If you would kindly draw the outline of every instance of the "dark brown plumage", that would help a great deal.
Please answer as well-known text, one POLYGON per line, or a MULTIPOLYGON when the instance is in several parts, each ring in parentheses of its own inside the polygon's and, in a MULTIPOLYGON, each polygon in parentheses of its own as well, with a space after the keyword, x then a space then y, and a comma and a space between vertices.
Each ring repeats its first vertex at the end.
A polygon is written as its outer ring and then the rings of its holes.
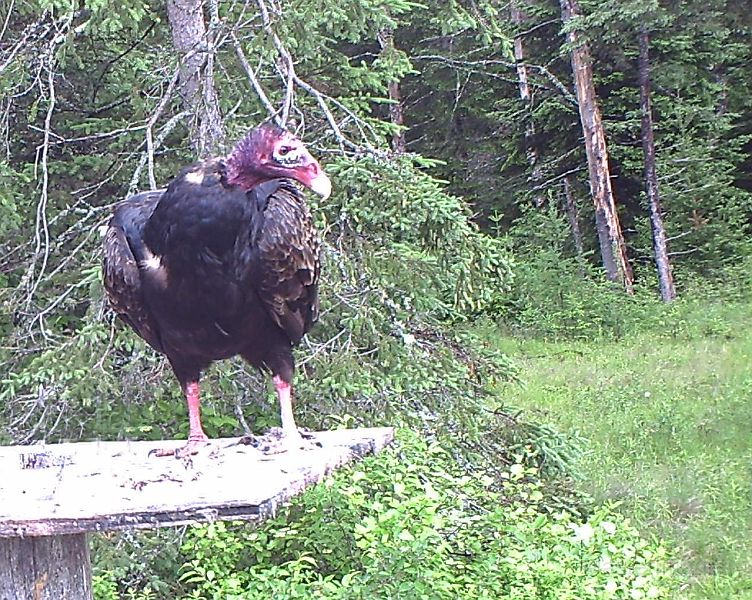
POLYGON ((114 212, 105 237, 104 282, 111 304, 120 317, 157 351, 166 355, 185 393, 189 407, 190 435, 184 454, 207 441, 200 422, 198 390, 200 374, 213 361, 240 355, 253 365, 272 374, 281 406, 283 431, 288 448, 301 445, 292 414, 290 391, 294 368, 292 348, 313 325, 318 314, 319 241, 305 200, 290 178, 327 197, 331 188, 327 177, 299 140, 280 128, 266 124, 251 131, 226 159, 209 159, 187 167, 163 190, 138 194, 121 203, 114 212))

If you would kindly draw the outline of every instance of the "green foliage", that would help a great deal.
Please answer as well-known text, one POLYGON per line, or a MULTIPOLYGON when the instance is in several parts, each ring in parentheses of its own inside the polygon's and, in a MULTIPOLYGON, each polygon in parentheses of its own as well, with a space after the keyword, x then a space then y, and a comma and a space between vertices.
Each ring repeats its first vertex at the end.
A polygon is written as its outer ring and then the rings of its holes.
POLYGON ((0 161, 0 237, 4 237, 19 227, 21 223, 21 216, 18 204, 19 198, 18 186, 13 185, 13 180, 18 177, 23 181, 20 174, 16 172, 9 166, 7 162, 0 161))
POLYGON ((526 336, 565 340, 621 339, 639 332, 653 331, 668 335, 685 335, 689 327, 698 335, 714 335, 715 327, 727 328, 716 321, 714 312, 693 311, 693 323, 687 323, 686 314, 690 307, 710 301, 737 302, 746 300, 752 291, 748 257, 719 263, 712 268, 713 278, 707 273, 702 276, 687 269, 680 269, 678 290, 680 301, 668 306, 661 303, 652 288, 656 276, 653 264, 639 265, 635 272, 637 285, 634 296, 626 296, 619 286, 605 281, 599 269, 573 255, 571 236, 568 223, 555 207, 544 210, 526 209, 505 239, 510 251, 517 257, 512 288, 498 304, 498 314, 507 331, 526 336))
POLYGON ((176 565, 181 560, 179 535, 174 530, 164 529, 142 534, 128 532, 121 534, 110 533, 91 537, 92 553, 96 558, 93 568, 93 595, 96 600, 152 600, 177 597, 179 586, 173 581, 176 565))
POLYGON ((591 339, 601 337, 620 337, 638 324, 645 315, 645 307, 656 301, 638 289, 638 294, 628 298, 617 285, 604 280, 600 272, 581 257, 572 256, 569 224, 554 206, 545 210, 527 209, 523 211, 523 216, 516 220, 506 240, 518 258, 512 290, 499 302, 499 314, 505 326, 524 335, 539 335, 550 338, 591 339), (619 310, 614 310, 615 303, 619 305, 619 310))
MULTIPOLYGON (((326 314, 310 336, 312 346, 300 356, 308 375, 298 378, 296 388, 303 423, 322 428, 329 414, 356 413, 358 422, 402 422, 418 428, 430 414, 435 423, 466 423, 469 437, 479 437, 483 429, 472 416, 473 407, 484 406, 483 388, 487 383, 514 376, 514 369, 504 357, 485 349, 479 341, 446 330, 442 322, 458 321, 488 310, 511 280, 510 261, 499 241, 482 233, 472 224, 461 200, 444 192, 440 184, 406 158, 399 162, 340 159, 329 166, 339 188, 332 201, 316 210, 319 227, 328 235, 321 295, 326 314), (363 411, 350 407, 364 401, 363 411)), ((171 375, 132 333, 113 324, 119 332, 113 339, 109 321, 99 322, 96 309, 83 316, 59 312, 53 324, 60 341, 38 354, 18 355, 4 378, 3 396, 6 422, 14 422, 26 409, 20 401, 42 395, 66 412, 54 435, 64 438, 74 434, 95 437, 113 432, 150 438, 163 435, 165 425, 177 435, 184 434, 180 395, 171 375), (144 389, 144 376, 155 384, 144 389)), ((205 422, 210 435, 236 433, 238 424, 232 415, 237 401, 250 394, 267 398, 250 371, 235 364, 220 365, 204 379, 205 422)), ((92 284, 99 272, 93 269, 79 281, 71 281, 72 310, 84 301, 97 308, 101 300, 101 287, 92 284)), ((248 408, 258 429, 274 424, 277 418, 268 406, 256 405, 248 408)), ((24 421, 42 413, 42 405, 24 421)))
POLYGON ((702 297, 699 289, 691 290, 696 297, 680 300, 669 306, 656 306, 648 326, 614 342, 606 339, 558 342, 497 336, 499 348, 518 359, 525 374, 526 386, 503 386, 502 393, 517 405, 535 415, 547 415, 561 432, 577 431, 588 439, 588 451, 577 464, 582 486, 594 491, 599 502, 620 502, 618 512, 629 515, 646 530, 668 539, 677 550, 676 563, 685 586, 672 597, 679 599, 748 599, 752 588, 752 542, 748 534, 752 521, 749 433, 752 410, 749 399, 752 382, 749 360, 752 344, 747 333, 752 322, 749 288, 745 299, 737 299, 734 286, 722 294, 705 286, 702 297))
POLYGON ((645 294, 642 287, 634 297, 624 297, 623 291, 615 284, 603 281, 601 274, 594 269, 575 259, 563 259, 554 252, 542 250, 526 258, 517 270, 515 287, 503 304, 501 317, 510 329, 525 334, 540 335, 551 338, 588 339, 607 337, 621 338, 641 323, 650 307, 657 305, 657 299, 652 295, 645 294))
MULTIPOLYGON (((554 339, 620 338, 650 329, 677 343, 706 339, 717 352, 739 329, 721 310, 686 300, 663 309, 646 290, 653 287, 649 230, 643 203, 635 65, 635 27, 651 27, 658 168, 676 276, 685 296, 739 302, 751 289, 749 254, 750 23, 744 11, 728 2, 586 2, 579 24, 591 43, 620 211, 638 274, 639 295, 628 299, 606 282, 598 269, 578 118, 556 2, 526 2, 523 22, 510 25, 506 7, 494 1, 293 0, 272 11, 267 29, 252 3, 219 3, 214 78, 230 140, 269 115, 249 86, 228 33, 233 28, 273 106, 288 93, 272 31, 291 53, 296 75, 323 95, 296 87, 292 113, 335 181, 334 197, 313 208, 326 240, 321 322, 298 351, 296 413, 307 427, 397 424, 417 432, 428 444, 403 433, 401 449, 330 479, 273 522, 257 530, 219 524, 190 531, 181 549, 175 537, 129 536, 100 539, 95 590, 99 598, 254 597, 638 598, 675 592, 660 542, 645 541, 618 515, 626 506, 597 506, 572 493, 568 476, 588 476, 589 447, 577 423, 560 428, 529 414, 557 396, 555 385, 528 407, 518 380, 550 375, 517 368, 497 345, 499 317, 507 329, 554 339), (558 202, 563 175, 571 175, 585 235, 585 256, 575 256, 558 202), (389 83, 401 84, 409 154, 396 157, 384 152, 396 125, 388 120, 389 83), (530 106, 521 103, 511 44, 514 35, 523 44, 533 98, 530 106), (389 30, 395 47, 382 49, 377 37, 389 30), (537 149, 537 175, 528 159, 531 140, 537 149), (182 581, 175 581, 175 565, 183 563, 182 581), (346 139, 333 135, 332 119, 346 139)), ((116 200, 147 183, 144 126, 153 125, 156 182, 161 185, 192 158, 187 139, 191 124, 170 81, 177 65, 162 2, 41 0, 14 4, 0 39, 1 140, 8 140, 0 167, 0 443, 93 438, 156 438, 185 435, 183 399, 165 363, 104 310, 98 269, 101 227, 116 200), (48 137, 45 171, 41 154, 48 137)), ((222 362, 203 381, 203 416, 210 436, 238 434, 237 409, 258 431, 278 422, 273 391, 240 362, 222 362)), ((676 427, 664 396, 655 413, 608 421, 621 457, 670 443, 676 427)), ((599 371, 570 396, 598 414, 644 403, 644 395, 598 388, 599 371)), ((729 495, 741 466, 729 459, 717 473, 705 466, 703 495, 729 495)), ((728 558, 722 537, 706 528, 689 545, 723 564, 728 558)), ((712 433, 738 431, 732 418, 708 432, 718 446, 739 443, 712 433)), ((738 578, 707 584, 713 594, 741 588, 738 578)), ((705 395, 715 391, 710 377, 702 382, 705 395)), ((714 511, 734 515, 732 501, 714 511)), ((728 518, 708 519, 729 531, 728 518)))
MULTIPOLYGON (((749 60, 749 28, 737 23, 724 2, 685 2, 680 5, 638 2, 608 3, 593 6, 592 27, 604 44, 600 52, 617 60, 622 58, 635 65, 636 47, 634 41, 625 47, 624 38, 635 40, 637 30, 642 26, 650 33, 652 102, 659 183, 669 244, 678 280, 692 272, 715 275, 730 261, 748 254, 749 220, 752 209, 750 190, 734 184, 748 139, 739 128, 750 108, 749 98, 734 96, 728 83, 749 60)), ((639 94, 634 82, 634 71, 614 67, 602 80, 608 91, 605 112, 616 115, 607 126, 611 138, 609 152, 626 180, 617 189, 617 197, 627 205, 636 201, 635 207, 645 208, 642 178, 643 160, 640 138, 639 94)), ((637 235, 632 236, 631 244, 638 257, 651 257, 652 245, 646 211, 629 208, 637 235)))
POLYGON ((419 170, 415 157, 402 157, 389 161, 367 158, 356 160, 339 160, 329 164, 328 169, 335 176, 339 190, 332 202, 323 207, 325 218, 329 219, 334 229, 342 233, 353 233, 360 242, 372 246, 375 261, 379 262, 386 258, 409 278, 411 272, 415 278, 406 286, 395 271, 387 277, 403 291, 406 306, 419 306, 429 314, 434 311, 441 317, 451 310, 457 316, 485 311, 508 287, 511 276, 511 258, 504 253, 498 240, 481 233, 471 221, 469 212, 460 199, 445 192, 441 182, 419 170), (432 303, 426 295, 428 285, 434 286, 440 294, 432 303))
POLYGON ((633 527, 609 507, 600 507, 583 522, 571 512, 549 509, 534 468, 525 467, 520 457, 503 472, 500 490, 492 488, 493 480, 474 470, 458 469, 452 456, 438 444, 430 444, 402 431, 398 450, 367 460, 351 471, 342 471, 307 493, 283 514, 256 529, 219 523, 190 529, 182 550, 188 558, 180 579, 191 588, 186 598, 414 598, 447 599, 490 598, 669 598, 676 583, 671 573, 666 550, 661 544, 641 538, 633 527))
MULTIPOLYGON (((73 17, 77 35, 60 39, 52 66, 67 84, 56 86, 54 133, 66 142, 50 146, 46 198, 37 187, 38 168, 29 158, 42 141, 48 96, 20 94, 34 73, 26 53, 17 56, 18 78, 0 80, 18 93, 11 108, 26 132, 8 165, 9 193, 0 192, 0 214, 12 235, 1 274, 3 310, 0 327, 11 339, 4 364, 0 430, 8 441, 13 439, 182 435, 185 426, 181 398, 169 370, 130 332, 123 330, 103 308, 102 289, 96 283, 100 241, 96 233, 106 219, 112 203, 145 180, 142 124, 155 113, 175 66, 162 8, 144 2, 126 3, 113 10, 98 1, 73 17), (51 409, 33 399, 49 399, 51 409)), ((461 390, 453 404, 461 414, 461 398, 480 395, 481 385, 465 391, 468 372, 504 378, 514 375, 507 360, 482 350, 457 353, 458 338, 445 325, 488 311, 511 280, 511 260, 496 240, 479 232, 463 199, 446 193, 443 183, 427 174, 435 164, 416 155, 392 160, 377 152, 355 158, 336 153, 325 165, 335 178, 335 196, 328 204, 314 207, 326 241, 322 304, 325 314, 299 358, 309 377, 299 376, 297 389, 304 424, 321 428, 333 414, 354 413, 361 424, 378 418, 373 410, 350 410, 350 402, 387 400, 391 419, 405 403, 420 405, 404 419, 416 425, 423 409, 436 414, 441 399, 461 390), (438 361, 446 368, 446 379, 434 368, 438 361)), ((333 97, 328 106, 349 116, 341 131, 368 146, 381 146, 391 126, 370 113, 386 95, 386 83, 412 70, 403 51, 378 52, 377 34, 385 27, 396 27, 421 6, 400 0, 339 3, 304 0, 272 15, 272 26, 296 58, 296 72, 333 97)), ((237 433, 239 423, 231 416, 240 402, 256 428, 267 427, 278 419, 265 400, 273 397, 252 372, 234 363, 218 366, 206 376, 203 391, 205 421, 210 435, 237 433)), ((216 84, 227 113, 226 128, 234 136, 264 116, 259 100, 238 83, 235 51, 228 43, 217 54, 216 84)), ((157 182, 164 183, 191 157, 186 150, 186 129, 179 125, 163 141, 155 161, 157 182)), ((266 30, 241 40, 246 53, 259 59, 259 79, 277 75, 276 49, 266 30)), ((314 133, 323 130, 319 103, 302 93, 295 102, 314 133)), ((178 101, 168 101, 154 126, 157 136, 180 109, 178 101)), ((69 4, 57 4, 40 19, 68 19, 69 4)), ((239 6, 221 7, 223 24, 241 17, 239 6)), ((284 90, 267 86, 272 102, 280 99, 284 90)), ((22 24, 11 20, 10 30, 20 30, 22 24)))
MULTIPOLYGON (((615 193, 631 257, 639 266, 652 260, 652 243, 644 194, 639 95, 637 83, 637 32, 643 26, 650 32, 652 93, 658 173, 671 255, 678 282, 694 273, 715 276, 719 267, 748 253, 749 225, 752 208, 749 183, 750 83, 749 70, 752 23, 728 1, 708 2, 580 2, 585 14, 574 25, 588 41, 594 58, 596 90, 604 121, 615 193)), ((408 147, 446 161, 439 171, 450 183, 450 191, 472 197, 481 223, 491 226, 495 215, 504 215, 495 223, 505 234, 529 204, 556 204, 564 174, 578 179, 576 202, 583 207, 583 232, 588 264, 600 264, 587 189, 587 172, 567 47, 562 44, 559 3, 525 2, 521 23, 509 23, 509 15, 500 16, 497 22, 508 37, 518 32, 532 98, 528 106, 520 98, 518 74, 514 62, 494 45, 479 47, 469 26, 451 36, 451 41, 424 23, 412 22, 401 39, 397 31, 398 47, 413 49, 411 58, 421 75, 405 77, 402 90, 415 116, 408 114, 408 147)), ((435 21, 447 22, 443 15, 435 21)))

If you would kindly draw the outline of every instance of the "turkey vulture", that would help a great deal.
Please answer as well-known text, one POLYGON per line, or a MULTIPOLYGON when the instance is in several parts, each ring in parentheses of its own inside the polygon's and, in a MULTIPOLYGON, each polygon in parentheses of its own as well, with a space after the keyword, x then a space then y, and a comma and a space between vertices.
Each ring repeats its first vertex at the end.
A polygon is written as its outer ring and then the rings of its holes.
POLYGON ((311 327, 318 317, 319 241, 305 199, 291 179, 327 198, 332 184, 315 159, 295 136, 276 125, 264 124, 250 131, 227 157, 204 160, 184 168, 165 190, 144 192, 128 198, 117 206, 107 228, 104 245, 104 285, 114 310, 150 346, 167 357, 187 399, 190 431, 187 445, 176 452, 165 450, 158 454, 190 455, 208 441, 201 424, 199 402, 199 374, 214 361, 239 355, 255 367, 271 373, 280 404, 284 446, 289 449, 301 446, 302 439, 293 419, 291 392, 294 364, 292 348, 311 327))

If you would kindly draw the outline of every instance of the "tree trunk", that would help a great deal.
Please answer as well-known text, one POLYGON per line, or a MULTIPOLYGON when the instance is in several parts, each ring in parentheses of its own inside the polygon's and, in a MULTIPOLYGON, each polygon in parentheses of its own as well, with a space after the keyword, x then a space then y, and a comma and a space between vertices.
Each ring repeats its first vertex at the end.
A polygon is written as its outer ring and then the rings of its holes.
POLYGON ((563 185, 565 204, 565 210, 569 221, 578 260, 582 260, 584 256, 584 247, 582 234, 579 225, 577 208, 572 188, 570 175, 563 178, 563 185))
POLYGON ((602 263, 608 277, 613 281, 618 281, 618 276, 619 270, 616 260, 609 230, 609 219, 605 207, 596 204, 595 209, 595 214, 596 232, 598 237, 599 247, 602 259, 602 263))
POLYGON ((92 600, 91 571, 87 534, 80 534, 43 537, 9 538, 0 538, 0 600, 92 600))
MULTIPOLYGON (((389 108, 391 124, 398 125, 400 129, 393 134, 391 142, 392 149, 397 153, 404 153, 406 150, 406 143, 403 126, 404 126, 404 107, 401 96, 399 81, 393 80, 388 83, 388 96, 391 102, 389 108)), ((393 34, 391 29, 385 28, 379 32, 378 38, 382 51, 383 56, 395 50, 393 34)))
MULTIPOLYGON (((573 29, 567 32, 567 40, 571 46, 571 60, 588 165, 591 192, 595 206, 597 220, 599 213, 606 225, 598 224, 600 244, 604 268, 609 279, 621 283, 629 294, 633 293, 633 275, 627 258, 626 247, 620 225, 610 178, 606 141, 593 81, 592 62, 589 47, 577 30, 573 29), (609 239, 604 240, 601 227, 609 239)), ((560 0, 562 15, 562 21, 566 25, 581 14, 577 0, 560 0)))
MULTIPOLYGON (((531 177, 534 188, 539 190, 533 198, 534 206, 541 208, 545 202, 545 196, 539 185, 542 180, 542 176, 537 148, 535 144, 535 125, 532 112, 532 96, 529 83, 528 68, 525 62, 525 55, 522 36, 518 34, 514 39, 513 47, 520 95, 525 111, 525 138, 524 136, 526 158, 531 169, 531 177)), ((513 0, 510 6, 511 20, 518 27, 526 21, 527 17, 522 7, 526 0, 513 0)))
MULTIPOLYGON (((167 14, 174 46, 180 56, 180 71, 178 88, 185 108, 191 111, 194 116, 191 137, 191 144, 197 156, 202 157, 216 153, 224 144, 224 131, 219 108, 219 102, 214 84, 213 67, 214 56, 213 35, 208 35, 204 17, 202 0, 166 0, 167 14)), ((216 13, 216 3, 210 2, 212 14, 216 13)))
POLYGON ((656 169, 656 161, 652 115, 650 97, 649 35, 643 27, 638 35, 639 50, 638 65, 638 73, 640 92, 641 122, 642 141, 644 161, 645 182, 651 221, 655 261, 657 269, 661 296, 662 300, 667 303, 675 299, 676 295, 668 253, 666 235, 663 221, 656 169))

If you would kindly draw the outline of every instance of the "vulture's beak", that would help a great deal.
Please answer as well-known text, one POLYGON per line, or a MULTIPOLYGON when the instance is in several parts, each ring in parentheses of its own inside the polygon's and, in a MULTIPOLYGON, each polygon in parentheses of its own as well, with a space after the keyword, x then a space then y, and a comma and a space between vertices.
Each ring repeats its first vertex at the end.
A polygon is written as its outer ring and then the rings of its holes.
POLYGON ((310 180, 309 188, 325 200, 331 195, 332 185, 330 179, 320 168, 318 174, 310 180))
POLYGON ((299 158, 302 165, 295 170, 297 179, 304 185, 325 200, 331 195, 332 187, 330 180, 318 162, 306 149, 302 149, 302 156, 299 158))

